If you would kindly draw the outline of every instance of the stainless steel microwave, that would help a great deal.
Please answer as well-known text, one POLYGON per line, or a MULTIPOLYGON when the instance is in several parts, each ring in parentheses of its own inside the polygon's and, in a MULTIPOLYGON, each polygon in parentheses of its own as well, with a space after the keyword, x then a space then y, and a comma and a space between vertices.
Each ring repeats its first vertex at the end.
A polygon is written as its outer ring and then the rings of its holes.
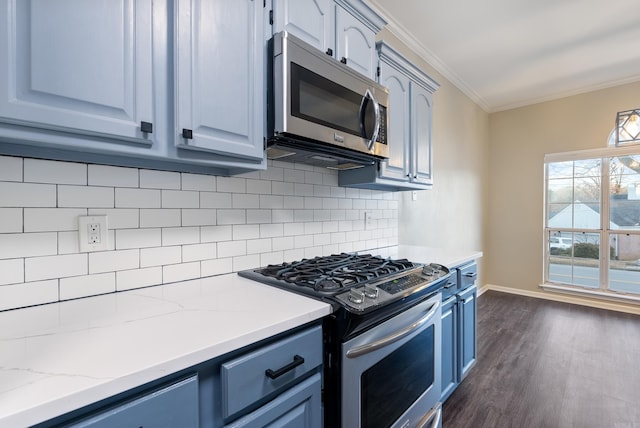
POLYGON ((352 70, 346 65, 286 32, 275 34, 270 44, 270 79, 268 99, 268 136, 267 158, 292 161, 338 169, 350 169, 372 164, 378 160, 388 158, 389 150, 387 139, 388 131, 388 90, 374 81, 352 70))

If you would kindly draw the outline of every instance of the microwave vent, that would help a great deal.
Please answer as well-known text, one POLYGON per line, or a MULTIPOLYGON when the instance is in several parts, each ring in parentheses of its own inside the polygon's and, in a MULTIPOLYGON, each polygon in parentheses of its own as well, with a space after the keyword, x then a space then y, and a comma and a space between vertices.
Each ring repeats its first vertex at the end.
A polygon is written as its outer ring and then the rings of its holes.
POLYGON ((296 152, 279 147, 272 146, 267 148, 266 153, 267 158, 271 160, 276 160, 288 157, 296 154, 296 152))

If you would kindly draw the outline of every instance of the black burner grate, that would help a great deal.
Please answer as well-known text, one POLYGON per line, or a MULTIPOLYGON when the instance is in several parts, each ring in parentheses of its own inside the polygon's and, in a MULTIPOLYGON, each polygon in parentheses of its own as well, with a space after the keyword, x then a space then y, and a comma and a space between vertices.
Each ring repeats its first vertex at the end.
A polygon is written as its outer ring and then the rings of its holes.
POLYGON ((390 260, 378 256, 341 253, 335 255, 305 259, 299 261, 267 266, 256 271, 262 275, 295 284, 299 286, 308 287, 320 292, 327 292, 336 291, 369 281, 376 278, 405 271, 416 266, 406 259, 390 260))

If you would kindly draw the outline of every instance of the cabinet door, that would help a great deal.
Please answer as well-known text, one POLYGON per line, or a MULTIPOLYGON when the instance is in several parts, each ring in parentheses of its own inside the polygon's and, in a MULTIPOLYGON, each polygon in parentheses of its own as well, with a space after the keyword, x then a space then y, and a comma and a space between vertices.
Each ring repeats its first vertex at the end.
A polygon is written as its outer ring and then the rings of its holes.
POLYGON ((57 0, 1 0, 0 12, 0 57, 3 64, 0 68, 0 121, 83 134, 105 136, 149 145, 154 134, 141 131, 141 121, 152 123, 154 119, 152 84, 152 0, 57 0))
POLYGON ((375 33, 356 18, 341 7, 336 5, 336 59, 346 61, 346 65, 371 79, 375 79, 377 59, 377 54, 375 46, 375 33))
POLYGON ((441 383, 442 387, 441 400, 443 403, 458 385, 457 367, 457 321, 458 321, 456 300, 458 298, 454 295, 442 303, 442 348, 441 371, 441 383))
POLYGON ((155 427, 159 428, 188 427, 197 427, 199 423, 198 396, 198 376, 194 376, 155 392, 147 394, 139 398, 70 425, 69 428, 101 428, 124 427, 155 427))
POLYGON ((380 62, 380 75, 379 82, 389 90, 389 119, 387 132, 389 144, 389 160, 380 163, 380 177, 405 181, 408 180, 409 168, 409 121, 410 117, 409 110, 410 105, 409 100, 410 91, 409 87, 410 83, 408 77, 394 69, 384 62, 380 62))
POLYGON ((333 29, 334 17, 334 6, 333 0, 273 0, 273 32, 286 31, 290 33, 322 51, 326 52, 329 48, 334 49, 334 33, 333 29))
POLYGON ((432 117, 432 93, 416 84, 412 84, 411 91, 411 141, 412 145, 411 168, 411 181, 423 184, 432 184, 432 144, 431 139, 432 117))
POLYGON ((321 375, 317 372, 315 375, 283 393, 275 399, 252 413, 226 426, 226 428, 238 428, 242 427, 253 428, 271 427, 276 428, 318 428, 322 427, 321 402, 321 375))
POLYGON ((258 160, 263 158, 264 90, 263 33, 263 2, 258 0, 213 1, 200 0, 177 0, 176 7, 175 78, 176 117, 175 136, 177 145, 183 148, 207 151, 230 156, 258 160))
POLYGON ((458 302, 460 318, 459 325, 460 325, 459 338, 459 364, 458 371, 460 375, 460 381, 464 378, 469 370, 476 361, 476 321, 477 317, 476 308, 477 287, 473 286, 458 294, 459 301, 458 302))

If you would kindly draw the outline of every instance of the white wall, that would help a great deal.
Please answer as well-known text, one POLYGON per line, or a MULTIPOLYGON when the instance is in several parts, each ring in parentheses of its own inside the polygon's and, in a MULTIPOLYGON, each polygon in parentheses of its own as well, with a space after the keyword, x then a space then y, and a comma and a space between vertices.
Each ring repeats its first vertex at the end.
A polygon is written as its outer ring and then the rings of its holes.
POLYGON ((280 162, 269 163, 268 170, 231 177, 223 177, 0 156, 0 311, 9 309, 220 274, 277 263, 345 251, 357 251, 395 245, 398 240, 398 194, 337 187, 337 173, 325 169, 280 162), (107 213, 109 225, 110 251, 80 254, 78 246, 77 216, 107 213), (364 230, 364 211, 374 212, 374 228, 364 230))

